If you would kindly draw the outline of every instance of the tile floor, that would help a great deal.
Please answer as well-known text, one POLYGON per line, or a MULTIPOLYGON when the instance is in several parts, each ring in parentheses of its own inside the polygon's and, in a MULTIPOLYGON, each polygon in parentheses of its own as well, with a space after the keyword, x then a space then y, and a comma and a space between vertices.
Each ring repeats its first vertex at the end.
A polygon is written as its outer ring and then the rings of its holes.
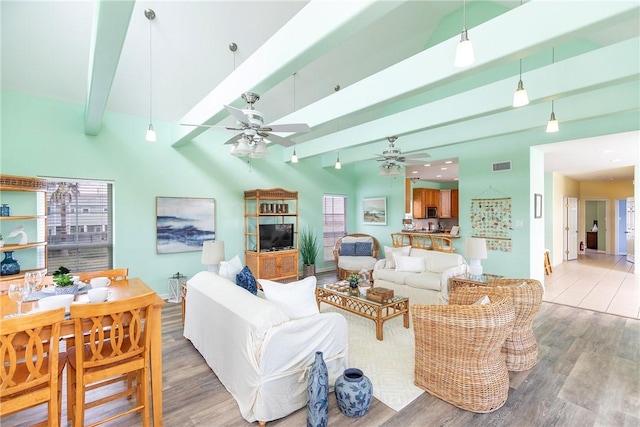
POLYGON ((566 305, 633 318, 640 318, 640 283, 634 269, 634 264, 626 261, 626 257, 602 254, 587 249, 586 254, 579 255, 577 260, 564 262, 554 267, 550 275, 545 276, 545 288, 544 301, 566 305))

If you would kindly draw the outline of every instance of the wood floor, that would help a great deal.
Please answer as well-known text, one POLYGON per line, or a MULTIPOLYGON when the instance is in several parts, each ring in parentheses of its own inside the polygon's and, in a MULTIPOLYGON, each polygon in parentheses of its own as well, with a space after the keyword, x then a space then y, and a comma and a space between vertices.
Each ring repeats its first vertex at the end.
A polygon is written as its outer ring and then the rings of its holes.
MULTIPOLYGON (((502 408, 489 414, 476 414, 459 409, 425 392, 400 412, 396 412, 375 399, 368 414, 361 418, 347 418, 339 410, 332 394, 330 402, 329 426, 367 427, 372 426, 485 426, 640 426, 640 320, 543 301, 541 310, 533 325, 539 345, 538 364, 528 372, 510 373, 510 388, 508 400, 502 408)), ((168 303, 162 314, 163 332, 164 426, 252 426, 242 418, 234 400, 190 343, 182 337, 181 305, 168 303)), ((16 426, 29 425, 44 414, 43 408, 0 419, 1 426, 16 426)), ((304 408, 284 418, 268 423, 269 426, 297 427, 306 425, 306 412, 304 408)), ((107 425, 128 426, 139 425, 139 414, 107 425)), ((571 274, 569 265, 565 273, 559 268, 553 268, 555 277, 571 274)), ((63 406, 63 426, 66 419, 66 411, 63 406)), ((87 423, 96 416, 88 413, 87 423)))

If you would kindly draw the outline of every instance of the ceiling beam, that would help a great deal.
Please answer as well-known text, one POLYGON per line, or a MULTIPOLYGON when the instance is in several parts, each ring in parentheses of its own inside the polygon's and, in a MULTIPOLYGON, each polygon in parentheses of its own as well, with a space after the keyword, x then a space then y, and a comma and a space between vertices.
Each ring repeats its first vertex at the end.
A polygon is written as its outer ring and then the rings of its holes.
POLYGON ((88 74, 89 73, 84 122, 84 132, 88 135, 97 135, 100 130, 109 95, 124 43, 135 3, 135 0, 102 0, 97 3, 94 19, 88 74))
MULTIPOLYGON (((273 87, 296 72, 301 68, 338 45, 349 37, 397 7, 406 1, 389 1, 362 0, 337 2, 311 1, 263 45, 182 118, 180 123, 215 125, 228 115, 223 105, 231 104, 239 99, 242 93, 252 91, 260 94, 273 87)), ((174 130, 174 147, 184 145, 208 129, 177 125, 174 130)))
MULTIPOLYGON (((475 48, 477 61, 473 66, 460 70, 453 67, 453 54, 460 38, 456 36, 383 70, 317 102, 279 119, 272 123, 305 122, 314 127, 360 112, 367 108, 391 102, 404 95, 432 89, 460 78, 504 64, 511 63, 519 58, 551 47, 568 37, 576 38, 588 36, 591 32, 636 15, 640 8, 636 2, 593 2, 586 9, 582 3, 566 2, 552 2, 533 0, 469 30, 475 48), (530 22, 545 22, 543 26, 532 26, 530 22), (497 38, 501 43, 494 43, 497 38)), ((345 139, 342 131, 331 135, 313 139, 297 145, 297 154, 313 155, 344 146, 346 141, 353 145, 365 142, 361 137, 354 140, 345 139)), ((384 139, 390 132, 383 129, 373 139, 384 139)))

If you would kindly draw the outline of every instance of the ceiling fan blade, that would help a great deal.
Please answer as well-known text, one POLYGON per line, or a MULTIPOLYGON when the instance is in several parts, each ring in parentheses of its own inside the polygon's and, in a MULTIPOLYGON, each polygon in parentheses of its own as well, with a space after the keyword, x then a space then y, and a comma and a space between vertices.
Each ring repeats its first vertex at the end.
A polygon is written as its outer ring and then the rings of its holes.
POLYGON ((415 154, 409 154, 403 156, 406 158, 425 158, 432 157, 427 153, 413 153, 415 154))
POLYGON ((209 128, 214 128, 230 130, 235 131, 240 131, 244 130, 243 128, 239 128, 226 126, 216 125, 192 124, 182 123, 179 125, 186 126, 200 127, 209 128))
POLYGON ((261 126, 260 130, 263 130, 269 132, 310 132, 310 127, 305 123, 296 123, 292 124, 279 124, 267 125, 261 126))
POLYGON ((269 134, 265 139, 274 143, 287 147, 293 146, 294 142, 290 140, 273 134, 269 134))
POLYGON ((235 120, 241 124, 246 127, 250 127, 250 125, 249 121, 247 117, 242 110, 241 110, 229 105, 224 105, 224 106, 227 110, 235 119, 235 120))

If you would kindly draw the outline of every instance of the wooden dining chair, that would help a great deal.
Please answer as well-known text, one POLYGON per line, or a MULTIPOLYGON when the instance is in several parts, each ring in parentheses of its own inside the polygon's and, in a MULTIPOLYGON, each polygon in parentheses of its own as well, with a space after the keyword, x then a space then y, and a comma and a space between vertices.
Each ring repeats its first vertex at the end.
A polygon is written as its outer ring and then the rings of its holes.
POLYGON ((111 281, 126 280, 128 275, 128 268, 118 268, 116 269, 111 269, 77 273, 81 282, 89 283, 92 278, 99 277, 108 277, 111 281))
POLYGON ((135 397, 135 404, 98 422, 101 424, 135 412, 142 412, 142 426, 150 426, 149 375, 150 357, 149 353, 151 334, 147 327, 157 295, 153 292, 135 297, 111 302, 84 304, 75 304, 71 306, 71 317, 75 323, 75 331, 76 343, 84 342, 83 350, 79 351, 76 345, 68 350, 67 380, 67 404, 68 416, 74 425, 84 426, 84 411, 118 399, 135 397), (97 398, 90 401, 86 398, 94 390, 113 383, 126 380, 125 390, 117 390, 108 396, 103 389, 98 395, 90 395, 97 398), (87 333, 86 323, 91 325, 87 333))
MULTIPOLYGON (((60 425, 62 380, 62 374, 66 361, 66 353, 59 353, 60 324, 65 319, 65 309, 61 308, 5 319, 0 317, 0 416, 4 416, 46 403, 48 407, 47 415, 48 425, 56 427, 60 425)), ((47 426, 47 418, 43 422, 47 426)))
POLYGON ((434 251, 453 253, 456 251, 450 238, 441 236, 431 236, 431 240, 434 251))

